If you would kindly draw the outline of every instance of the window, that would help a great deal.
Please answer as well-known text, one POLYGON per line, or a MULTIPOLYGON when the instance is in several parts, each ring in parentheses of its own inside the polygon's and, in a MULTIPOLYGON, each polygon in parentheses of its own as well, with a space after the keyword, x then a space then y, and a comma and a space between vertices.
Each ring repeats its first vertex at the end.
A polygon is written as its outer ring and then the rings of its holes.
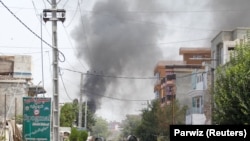
POLYGON ((202 109, 203 105, 202 96, 196 96, 198 97, 193 97, 192 100, 193 105, 192 108, 193 106, 192 110, 193 108, 193 113, 202 113, 203 110, 202 109))
POLYGON ((155 98, 158 99, 160 98, 159 91, 155 91, 155 98))
POLYGON ((221 64, 222 64, 223 60, 223 43, 221 43, 217 45, 217 53, 216 57, 217 61, 217 66, 221 64))
POLYGON ((203 56, 201 55, 193 55, 193 58, 203 58, 203 56))
POLYGON ((174 87, 172 86, 167 86, 166 89, 166 95, 173 95, 174 93, 174 87))

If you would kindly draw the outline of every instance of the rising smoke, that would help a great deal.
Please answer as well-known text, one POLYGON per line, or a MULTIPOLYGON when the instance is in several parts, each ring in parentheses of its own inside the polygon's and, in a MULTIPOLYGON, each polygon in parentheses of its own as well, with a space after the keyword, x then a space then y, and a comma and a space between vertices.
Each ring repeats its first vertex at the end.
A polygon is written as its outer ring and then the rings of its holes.
MULTIPOLYGON (((179 47, 210 47, 211 39, 222 30, 232 30, 237 27, 248 27, 250 22, 250 17, 248 19, 250 0, 186 0, 131 0, 126 1, 116 0, 105 0, 96 2, 92 11, 76 29, 74 34, 79 53, 79 57, 83 58, 90 68, 89 72, 104 75, 111 75, 115 76, 128 75, 144 76, 153 74, 153 69, 155 65, 163 56, 162 51, 157 43, 162 34, 169 41, 181 41, 192 40, 195 42, 182 42, 168 45, 174 48, 166 53, 167 59, 174 59, 178 54, 179 47), (202 42, 197 42, 196 39, 204 39, 202 42)), ((95 111, 101 107, 101 95, 119 97, 120 84, 124 82, 117 79, 90 75, 86 78, 86 82, 84 86, 85 94, 87 93, 91 106, 92 111, 95 111), (111 87, 112 93, 107 92, 111 87)), ((131 89, 135 88, 134 81, 130 81, 131 89)), ((132 96, 132 94, 125 96, 128 97, 132 96)))
MULTIPOLYGON (((137 7, 139 3, 130 4, 125 1, 115 0, 98 1, 95 5, 89 19, 88 24, 80 24, 75 33, 75 37, 79 51, 79 56, 85 59, 90 69, 89 74, 120 76, 130 76, 134 74, 138 76, 148 75, 152 76, 153 72, 152 71, 157 61, 163 56, 160 50, 156 45, 157 41, 159 38, 159 29, 155 26, 149 25, 137 18, 135 19, 133 12, 128 12, 130 8, 137 7), (84 32, 88 30, 88 33, 84 32)), ((125 97, 118 94, 120 88, 118 83, 123 83, 117 79, 119 78, 110 78, 92 75, 88 75, 85 80, 84 93, 87 94, 91 110, 94 112, 100 108, 101 104, 102 95, 117 97, 125 97), (112 93, 107 93, 107 89, 112 87, 112 93)), ((144 0, 140 6, 147 7, 152 6, 152 1, 146 4, 144 0)), ((133 88, 133 81, 131 84, 131 88, 133 88)), ((126 95, 128 99, 131 95, 126 95)))
POLYGON ((249 9, 250 1, 248 0, 236 0, 238 1, 232 0, 222 0, 216 1, 218 0, 216 0, 208 1, 208 2, 206 6, 210 8, 213 13, 213 16, 212 14, 214 24, 212 26, 218 29, 227 30, 232 30, 238 27, 249 27, 250 23, 250 19, 248 18, 250 14, 249 13, 249 9))

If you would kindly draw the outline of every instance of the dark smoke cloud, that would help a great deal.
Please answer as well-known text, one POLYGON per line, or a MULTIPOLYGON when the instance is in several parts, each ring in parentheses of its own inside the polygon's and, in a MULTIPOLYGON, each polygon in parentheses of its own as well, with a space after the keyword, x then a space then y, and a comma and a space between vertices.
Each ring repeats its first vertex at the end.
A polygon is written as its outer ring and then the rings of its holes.
MULTIPOLYGON (((155 26, 151 26, 144 22, 139 22, 133 15, 133 13, 129 12, 129 8, 136 7, 138 3, 130 4, 125 1, 117 0, 107 0, 98 2, 94 5, 93 10, 89 19, 87 38, 85 38, 86 30, 83 24, 80 24, 75 32, 75 38, 79 51, 79 56, 85 59, 90 68, 89 73, 94 73, 98 74, 119 76, 124 75, 130 76, 133 75, 141 76, 149 74, 152 76, 152 71, 158 59, 162 57, 160 49, 156 47, 156 43, 159 38, 159 29, 155 26)), ((87 93, 91 108, 94 112, 100 108, 101 104, 101 99, 100 95, 106 95, 116 97, 125 97, 121 95, 118 95, 119 88, 119 83, 127 82, 126 80, 122 81, 114 78, 108 78, 97 76, 90 76, 86 78, 86 82, 84 86, 85 94, 87 93), (112 93, 106 93, 109 87, 112 87, 112 93)), ((139 6, 149 7, 147 4, 143 3, 144 5, 139 6)), ((133 81, 131 84, 131 88, 133 88, 133 81)), ((131 96, 127 95, 128 99, 131 96)))
POLYGON ((208 0, 207 7, 211 8, 211 11, 213 11, 213 16, 212 14, 214 24, 211 26, 213 26, 218 29, 228 30, 232 30, 236 28, 237 27, 249 27, 250 23, 250 18, 248 18, 250 14, 249 13, 249 9, 250 1, 248 0, 222 0, 216 1, 218 0, 211 0, 213 1, 209 1, 208 0))
MULTIPOLYGON (((162 51, 166 58, 172 60, 177 58, 179 47, 210 47, 211 43, 211 39, 215 37, 221 30, 231 30, 240 27, 248 27, 250 22, 249 11, 250 0, 160 0, 129 0, 125 1, 117 0, 105 0, 96 2, 90 15, 83 20, 84 24, 79 24, 75 31, 75 38, 79 52, 79 57, 82 57, 87 63, 90 69, 90 73, 99 73, 118 76, 123 75, 131 75, 142 76, 147 74, 152 75, 154 66, 163 57, 162 51), (165 42, 169 42, 193 40, 193 42, 182 42, 170 44, 156 44, 160 37, 164 35, 165 42), (207 40, 195 40, 203 38, 207 40), (160 51, 157 46, 161 48, 160 51)), ((126 81, 124 80, 89 76, 86 80, 84 88, 88 93, 89 99, 93 104, 91 104, 94 111, 101 107, 101 97, 96 95, 102 95, 129 98, 136 94, 120 95, 122 90, 127 88, 120 88, 121 84, 126 82, 130 92, 137 87, 132 80, 126 81)))

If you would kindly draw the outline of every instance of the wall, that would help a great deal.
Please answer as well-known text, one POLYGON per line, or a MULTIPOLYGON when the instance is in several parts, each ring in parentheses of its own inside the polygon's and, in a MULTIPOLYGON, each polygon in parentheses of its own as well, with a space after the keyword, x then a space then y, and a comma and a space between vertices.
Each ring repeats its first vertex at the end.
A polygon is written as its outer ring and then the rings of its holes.
POLYGON ((192 81, 191 72, 175 72, 176 76, 176 100, 177 98, 181 105, 182 106, 187 105, 191 105, 192 103, 191 99, 190 98, 187 94, 187 92, 191 90, 192 88, 192 83, 191 83, 192 81))
POLYGON ((0 83, 0 115, 3 119, 4 118, 5 112, 5 93, 6 95, 6 112, 7 118, 10 118, 15 116, 15 96, 16 98, 16 108, 17 106, 16 113, 17 115, 21 115, 22 113, 23 108, 22 103, 22 97, 27 95, 27 91, 28 91, 26 83, 0 83))

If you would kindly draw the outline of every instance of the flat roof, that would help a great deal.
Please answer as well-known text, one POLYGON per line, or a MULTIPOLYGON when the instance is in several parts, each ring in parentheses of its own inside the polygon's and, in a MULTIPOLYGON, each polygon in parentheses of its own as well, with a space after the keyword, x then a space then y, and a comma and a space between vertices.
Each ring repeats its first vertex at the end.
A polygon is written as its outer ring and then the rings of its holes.
POLYGON ((194 48, 186 47, 181 47, 179 50, 179 54, 182 55, 182 54, 197 53, 211 53, 211 48, 205 47, 194 48))
POLYGON ((166 69, 175 68, 200 68, 203 66, 200 64, 188 64, 182 65, 175 64, 171 65, 166 65, 165 67, 166 69))

